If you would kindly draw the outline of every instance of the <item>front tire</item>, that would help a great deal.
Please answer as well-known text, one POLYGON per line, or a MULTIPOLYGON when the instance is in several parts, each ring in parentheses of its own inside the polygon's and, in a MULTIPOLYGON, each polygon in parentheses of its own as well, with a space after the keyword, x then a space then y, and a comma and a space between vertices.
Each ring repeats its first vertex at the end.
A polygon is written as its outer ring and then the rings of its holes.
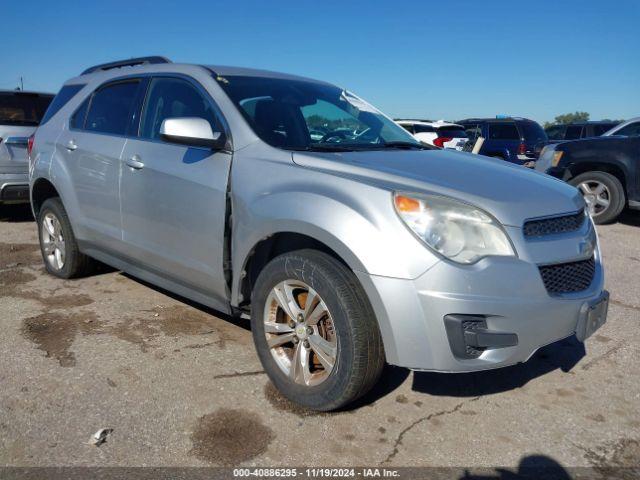
POLYGON ((624 208, 626 201, 624 189, 618 178, 608 173, 599 171, 589 171, 581 174, 571 179, 569 183, 578 188, 583 195, 594 223, 599 224, 604 224, 612 222, 617 218, 624 208))
POLYGON ((38 213, 38 228, 41 251, 43 259, 47 272, 57 277, 65 279, 74 278, 88 275, 94 270, 95 264, 94 260, 80 252, 79 248, 66 212, 62 203, 58 197, 46 199, 38 213))
POLYGON ((335 258, 316 250, 301 250, 281 255, 269 262, 259 275, 252 294, 252 331, 258 355, 267 374, 278 390, 291 401, 310 409, 322 411, 334 410, 352 402, 370 390, 377 381, 384 365, 384 353, 381 337, 372 307, 353 273, 335 258))

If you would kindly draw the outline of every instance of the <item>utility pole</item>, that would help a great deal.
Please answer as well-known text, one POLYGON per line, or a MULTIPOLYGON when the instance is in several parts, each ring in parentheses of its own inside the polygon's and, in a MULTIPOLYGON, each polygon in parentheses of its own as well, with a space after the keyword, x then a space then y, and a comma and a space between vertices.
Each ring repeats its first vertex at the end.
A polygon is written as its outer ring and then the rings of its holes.
POLYGON ((20 85, 21 85, 20 87, 21 91, 24 91, 23 78, 21 75, 20 80, 20 85))

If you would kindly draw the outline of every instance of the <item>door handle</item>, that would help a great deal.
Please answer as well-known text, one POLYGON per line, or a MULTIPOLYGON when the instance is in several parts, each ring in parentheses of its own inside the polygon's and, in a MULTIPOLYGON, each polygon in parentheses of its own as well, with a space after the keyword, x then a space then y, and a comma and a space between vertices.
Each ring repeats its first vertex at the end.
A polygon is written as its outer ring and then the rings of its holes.
POLYGON ((73 151, 77 149, 78 147, 74 140, 72 139, 73 140, 69 140, 66 146, 66 149, 70 151, 73 151))
POLYGON ((144 163, 140 161, 140 157, 137 155, 133 155, 133 156, 126 160, 126 164, 133 169, 134 169, 138 170, 143 168, 144 167, 144 163))

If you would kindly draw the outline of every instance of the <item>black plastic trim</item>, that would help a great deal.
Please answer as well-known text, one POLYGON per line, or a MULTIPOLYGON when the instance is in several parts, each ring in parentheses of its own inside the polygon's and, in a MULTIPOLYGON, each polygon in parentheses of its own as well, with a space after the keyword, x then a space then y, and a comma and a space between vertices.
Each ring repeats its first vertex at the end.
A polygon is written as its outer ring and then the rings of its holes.
POLYGON ((161 56, 148 56, 144 57, 140 57, 104 63, 93 66, 82 72, 81 75, 85 75, 99 71, 103 71, 128 66, 134 66, 152 64, 162 64, 173 63, 168 58, 161 56))
POLYGON ((485 350, 490 349, 503 348, 518 345, 518 339, 517 334, 507 332, 493 331, 487 328, 486 315, 454 314, 449 314, 444 317, 445 328, 452 353, 456 358, 466 360, 478 358, 485 350))

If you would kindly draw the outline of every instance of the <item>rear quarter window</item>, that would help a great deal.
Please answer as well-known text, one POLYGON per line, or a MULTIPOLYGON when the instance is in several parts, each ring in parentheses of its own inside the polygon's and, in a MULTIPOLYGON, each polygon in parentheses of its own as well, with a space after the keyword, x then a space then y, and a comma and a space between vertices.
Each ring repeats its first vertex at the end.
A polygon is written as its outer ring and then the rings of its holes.
POLYGON ((41 124, 44 124, 51 118, 73 98, 86 84, 76 84, 74 85, 65 85, 52 100, 41 121, 41 124))
POLYGON ((548 139, 547 135, 544 130, 537 122, 529 121, 522 121, 518 122, 518 126, 522 134, 522 138, 524 138, 527 143, 535 143, 546 142, 548 139))
POLYGON ((515 123, 495 123, 493 124, 489 124, 489 138, 495 140, 519 140, 520 136, 517 127, 516 129, 515 123))

